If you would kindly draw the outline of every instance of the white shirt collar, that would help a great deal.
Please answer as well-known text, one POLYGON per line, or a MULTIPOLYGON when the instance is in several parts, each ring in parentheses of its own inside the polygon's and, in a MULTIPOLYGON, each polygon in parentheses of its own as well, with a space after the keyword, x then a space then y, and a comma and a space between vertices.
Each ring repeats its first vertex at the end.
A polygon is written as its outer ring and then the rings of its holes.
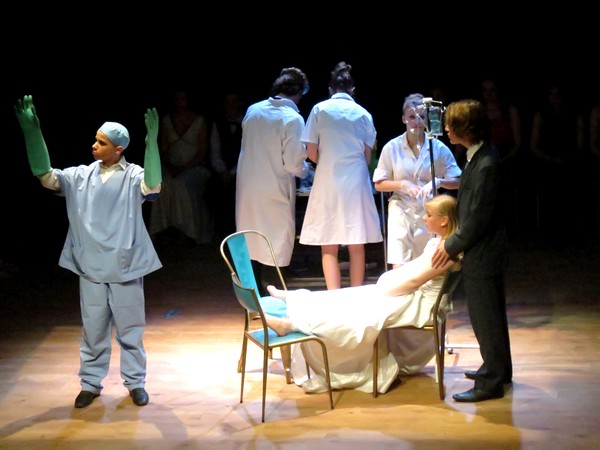
POLYGON ((342 99, 349 100, 355 102, 355 99, 350 95, 346 93, 340 92, 336 93, 335 93, 330 97, 333 99, 342 99))
POLYGON ((125 170, 127 166, 127 163, 124 156, 121 156, 120 160, 116 163, 109 167, 108 167, 102 162, 99 163, 100 169, 100 176, 103 183, 113 175, 116 171, 121 170, 125 170))
POLYGON ((473 156, 480 148, 483 144, 483 141, 479 141, 479 142, 471 146, 467 149, 466 156, 468 162, 470 162, 473 156))

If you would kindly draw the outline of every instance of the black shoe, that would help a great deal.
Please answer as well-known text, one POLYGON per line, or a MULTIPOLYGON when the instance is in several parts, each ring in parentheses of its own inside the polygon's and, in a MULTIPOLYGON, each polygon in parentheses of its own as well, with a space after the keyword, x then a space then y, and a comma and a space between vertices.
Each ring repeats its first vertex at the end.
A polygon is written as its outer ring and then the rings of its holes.
POLYGON ((149 403, 149 396, 145 389, 143 388, 137 388, 130 391, 130 395, 132 399, 134 404, 138 406, 143 406, 149 403))
POLYGON ((476 380, 477 376, 477 371, 471 370, 469 370, 464 372, 465 377, 470 380, 476 380))
POLYGON ((75 400, 74 404, 75 408, 83 408, 88 406, 92 403, 95 398, 99 396, 100 395, 89 391, 82 390, 78 395, 75 400))
POLYGON ((456 394, 453 395, 453 399, 458 402, 476 402, 485 400, 503 398, 504 394, 503 390, 493 391, 486 391, 473 388, 469 390, 462 393, 456 394))
MULTIPOLYGON (((469 370, 464 372, 465 377, 470 380, 476 380, 477 376, 477 371, 473 370, 469 370)), ((513 380, 509 379, 502 382, 505 384, 511 384, 513 380)))

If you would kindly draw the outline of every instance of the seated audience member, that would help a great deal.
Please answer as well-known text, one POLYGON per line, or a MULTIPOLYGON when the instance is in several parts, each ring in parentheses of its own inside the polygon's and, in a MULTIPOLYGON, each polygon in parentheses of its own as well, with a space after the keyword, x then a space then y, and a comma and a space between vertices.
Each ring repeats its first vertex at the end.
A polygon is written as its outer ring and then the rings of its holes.
POLYGON ((163 178, 162 190, 158 199, 152 203, 150 218, 149 231, 153 238, 174 238, 172 243, 191 244, 202 244, 211 243, 213 236, 213 222, 203 195, 211 173, 205 163, 209 144, 209 132, 207 123, 204 117, 192 109, 190 95, 186 90, 176 90, 173 95, 173 110, 162 118, 159 135, 163 178))
POLYGON ((212 125, 210 138, 211 150, 211 166, 214 173, 208 198, 212 207, 215 226, 215 231, 220 239, 236 231, 235 214, 236 179, 237 165, 241 148, 242 128, 242 122, 246 109, 245 103, 241 95, 236 93, 226 93, 223 98, 221 108, 212 125))

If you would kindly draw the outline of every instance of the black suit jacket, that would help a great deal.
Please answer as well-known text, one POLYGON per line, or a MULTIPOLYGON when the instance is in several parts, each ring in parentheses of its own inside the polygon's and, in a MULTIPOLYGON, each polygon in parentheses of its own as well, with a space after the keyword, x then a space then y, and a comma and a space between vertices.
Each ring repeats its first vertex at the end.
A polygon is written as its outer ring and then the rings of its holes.
POLYGON ((501 199, 500 159, 498 151, 492 143, 484 143, 467 164, 462 173, 457 197, 458 203, 458 216, 459 230, 445 241, 445 248, 449 255, 454 258, 464 251, 463 272, 472 277, 485 277, 495 275, 504 270, 506 266, 507 250, 507 244, 504 219, 503 203, 501 199))

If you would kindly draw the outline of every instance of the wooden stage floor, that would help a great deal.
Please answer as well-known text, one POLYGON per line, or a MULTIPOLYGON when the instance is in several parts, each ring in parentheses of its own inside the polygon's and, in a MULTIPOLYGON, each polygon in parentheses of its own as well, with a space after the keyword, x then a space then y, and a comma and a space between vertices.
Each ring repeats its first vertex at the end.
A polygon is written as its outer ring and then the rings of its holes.
MULTIPOLYGON (((550 248, 539 245, 511 244, 511 262, 508 278, 508 308, 514 367, 514 382, 504 398, 474 404, 453 402, 451 395, 473 386, 463 375, 464 370, 477 368, 481 360, 477 349, 457 349, 446 357, 446 400, 439 400, 432 362, 418 375, 404 379, 379 398, 357 391, 334 392, 335 410, 329 410, 326 394, 305 394, 299 386, 286 384, 278 354, 271 360, 265 424, 260 422, 261 354, 250 346, 245 401, 239 404, 240 376, 236 370, 241 347, 242 313, 234 298, 227 272, 216 247, 159 249, 165 268, 146 277, 147 317, 145 344, 148 356, 147 388, 151 402, 143 408, 133 405, 119 377, 119 349, 114 343, 110 370, 101 396, 85 409, 74 409, 73 402, 80 389, 78 380, 80 323, 77 277, 54 264, 17 269, 0 280, 0 449, 265 449, 328 448, 463 449, 600 449, 600 293, 598 248, 550 248)), ((451 343, 475 343, 459 291, 449 325, 451 343)), ((303 286, 303 279, 288 275, 291 287, 303 286)))

